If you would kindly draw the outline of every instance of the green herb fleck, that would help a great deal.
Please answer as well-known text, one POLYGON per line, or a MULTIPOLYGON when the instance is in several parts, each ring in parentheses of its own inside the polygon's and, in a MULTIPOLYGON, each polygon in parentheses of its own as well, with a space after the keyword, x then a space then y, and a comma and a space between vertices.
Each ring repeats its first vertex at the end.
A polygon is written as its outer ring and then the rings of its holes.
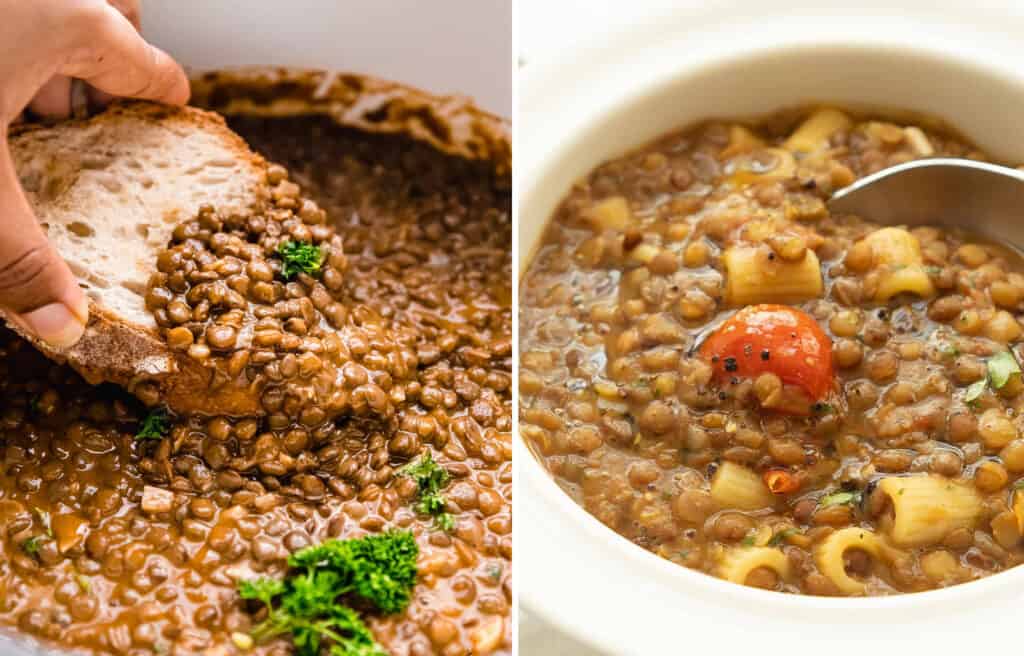
POLYGON ((21 548, 25 553, 34 558, 38 557, 38 554, 43 541, 42 536, 33 536, 21 543, 21 548))
POLYGON ((501 576, 503 572, 503 566, 499 563, 493 563, 488 566, 487 571, 487 575, 492 581, 496 583, 500 582, 501 576))
POLYGON ((46 533, 50 538, 54 538, 50 513, 38 507, 34 507, 33 510, 41 522, 46 533))
POLYGON ((790 527, 774 533, 768 542, 768 546, 777 546, 787 539, 789 536, 799 533, 797 529, 790 527))
POLYGON ((1021 373, 1021 369, 1014 356, 1010 351, 1003 351, 995 355, 987 360, 988 377, 994 389, 1000 389, 1006 385, 1012 375, 1021 373))
POLYGON ((158 440, 163 438, 167 433, 169 429, 168 416, 166 410, 159 408, 150 412, 144 419, 139 430, 135 435, 135 439, 151 439, 158 440))
POLYGON ((751 534, 746 535, 741 542, 741 545, 745 547, 750 547, 755 545, 756 536, 752 532, 751 534))
POLYGON ((983 378, 967 387, 964 398, 965 402, 969 404, 974 404, 984 392, 987 384, 987 379, 983 378))
POLYGON ((819 499, 819 507, 828 507, 838 505, 852 505, 860 503, 863 494, 859 491, 837 491, 824 496, 819 499))
POLYGON ((927 274, 931 276, 936 276, 942 273, 942 268, 938 266, 932 265, 928 265, 923 268, 927 274))
POLYGON ((414 509, 420 514, 433 516, 437 527, 444 531, 451 531, 454 527, 454 518, 446 511, 447 501, 441 491, 449 481, 448 472, 433 459, 432 455, 428 451, 420 459, 405 466, 400 472, 416 481, 418 489, 419 501, 414 505, 414 509))
POLYGON ((832 405, 828 403, 822 402, 817 402, 812 405, 812 411, 817 414, 827 414, 832 413, 834 409, 832 405))
POLYGON ((950 343, 944 343, 939 346, 939 350, 942 355, 948 358, 954 358, 960 355, 960 350, 954 345, 950 343))
POLYGON ((290 570, 282 581, 263 578, 239 582, 239 594, 243 599, 256 600, 267 606, 269 615, 252 629, 251 636, 258 643, 264 643, 276 637, 289 635, 298 656, 386 656, 385 650, 374 641, 373 635, 350 603, 385 614, 401 613, 407 608, 416 579, 416 563, 419 551, 411 532, 390 532, 351 540, 334 539, 296 552, 287 559, 290 570))
POLYGON ((287 281, 300 272, 315 275, 320 272, 323 259, 323 254, 319 246, 295 241, 285 241, 278 245, 277 254, 282 260, 282 275, 287 281))
POLYGON ((75 579, 77 584, 83 592, 87 593, 91 591, 91 583, 90 579, 86 576, 80 573, 75 575, 75 579))
POLYGON ((1024 478, 1022 478, 1018 480, 1013 484, 1013 488, 1018 490, 1023 489, 1024 489, 1024 478))

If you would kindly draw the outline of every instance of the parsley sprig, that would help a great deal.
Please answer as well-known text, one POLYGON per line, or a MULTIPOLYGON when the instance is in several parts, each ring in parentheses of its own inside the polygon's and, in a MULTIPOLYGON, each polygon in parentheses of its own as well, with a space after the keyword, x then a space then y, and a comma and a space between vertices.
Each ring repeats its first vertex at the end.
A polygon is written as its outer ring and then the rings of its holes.
POLYGON ((167 433, 169 429, 169 418, 166 410, 159 408, 150 412, 144 419, 139 430, 135 435, 135 439, 153 439, 158 440, 163 438, 167 433))
POLYGON ((855 505, 860 503, 862 498, 862 492, 858 490, 849 491, 845 490, 841 490, 825 495, 819 499, 819 507, 823 508, 838 505, 855 505))
POLYGON ((258 600, 267 606, 270 615, 252 630, 251 635, 256 642, 263 642, 289 633, 298 656, 320 656, 323 652, 333 656, 387 656, 359 615, 347 602, 357 602, 360 608, 372 608, 384 614, 400 613, 408 606, 416 579, 417 543, 410 532, 389 532, 350 540, 333 539, 296 552, 287 559, 291 570, 283 580, 263 578, 239 582, 239 594, 243 599, 258 600))
POLYGON ((279 244, 277 252, 282 261, 282 276, 287 280, 301 272, 313 275, 319 273, 323 260, 323 253, 318 245, 292 241, 286 241, 279 244))
POLYGON ((415 504, 414 509, 421 514, 434 516, 437 527, 445 531, 451 531, 454 527, 454 520, 451 514, 446 511, 447 502, 441 491, 447 484, 450 478, 448 472, 433 459, 432 455, 428 452, 419 459, 405 466, 400 472, 416 481, 418 488, 419 501, 415 504))

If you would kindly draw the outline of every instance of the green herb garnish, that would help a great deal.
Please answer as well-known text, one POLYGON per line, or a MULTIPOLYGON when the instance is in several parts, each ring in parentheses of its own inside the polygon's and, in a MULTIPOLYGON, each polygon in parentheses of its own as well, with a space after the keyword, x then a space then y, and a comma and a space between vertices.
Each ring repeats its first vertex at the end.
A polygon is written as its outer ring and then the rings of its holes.
POLYGON ((1013 488, 1017 490, 1019 490, 1024 489, 1024 478, 1018 480, 1013 484, 1013 488))
POLYGON ((781 531, 774 533, 768 542, 768 546, 777 546, 790 536, 798 533, 797 529, 793 528, 786 528, 781 531))
POLYGON ((967 387, 964 398, 965 402, 969 404, 974 404, 977 400, 984 392, 988 382, 986 378, 983 378, 967 387))
POLYGON ((75 575, 75 580, 79 587, 83 592, 87 593, 91 591, 91 583, 90 579, 86 576, 80 573, 75 575))
POLYGON ((169 425, 167 412, 163 408, 159 408, 149 413, 143 421, 139 430, 135 435, 135 439, 162 439, 167 433, 169 429, 169 425))
POLYGON ((492 581, 496 583, 500 582, 501 577, 503 570, 503 566, 499 563, 493 563, 487 567, 487 575, 492 581))
POLYGON ((286 241, 278 245, 277 254, 282 260, 282 275, 287 281, 299 273, 315 275, 320 271, 323 259, 323 254, 319 246, 300 242, 286 241))
POLYGON ((741 542, 741 545, 745 547, 750 547, 755 545, 756 536, 752 533, 745 536, 741 542))
POLYGON ((407 608, 416 579, 416 562, 420 550, 410 532, 389 532, 350 540, 333 539, 296 552, 289 557, 288 564, 291 569, 283 580, 263 578, 239 582, 239 594, 244 599, 258 600, 267 606, 270 615, 250 631, 251 638, 260 643, 288 634, 298 656, 386 656, 384 649, 374 641, 373 635, 349 602, 386 614, 400 613, 407 608))
POLYGON ((37 558, 43 539, 41 536, 33 536, 21 543, 21 547, 24 552, 30 556, 37 558))
POLYGON ((831 404, 823 402, 817 402, 812 405, 812 411, 817 414, 827 414, 832 413, 834 408, 831 404))
POLYGON ((1012 375, 1021 373, 1021 369, 1014 356, 1010 351, 1003 351, 993 356, 987 360, 988 377, 994 389, 1000 389, 1006 385, 1012 375))
POLYGON ((451 531, 454 527, 454 519, 446 510, 447 502, 441 491, 449 481, 448 472, 433 459, 429 452, 423 455, 420 459, 405 466, 400 472, 416 481, 418 487, 419 501, 414 505, 414 509, 421 514, 434 516, 437 527, 444 531, 451 531))
POLYGON ((860 503, 862 496, 861 491, 837 491, 824 496, 819 501, 819 507, 826 507, 838 505, 852 505, 860 503))

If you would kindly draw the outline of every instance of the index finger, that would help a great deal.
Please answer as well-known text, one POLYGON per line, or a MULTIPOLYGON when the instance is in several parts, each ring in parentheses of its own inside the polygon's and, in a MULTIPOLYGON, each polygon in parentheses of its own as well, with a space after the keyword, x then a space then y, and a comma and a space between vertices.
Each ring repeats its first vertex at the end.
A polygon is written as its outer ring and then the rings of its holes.
POLYGON ((115 9, 104 3, 85 12, 77 19, 80 23, 76 33, 72 56, 57 70, 60 74, 82 79, 98 89, 117 96, 145 99, 174 104, 184 104, 189 98, 189 82, 182 68, 168 54, 145 41, 127 18, 115 9))

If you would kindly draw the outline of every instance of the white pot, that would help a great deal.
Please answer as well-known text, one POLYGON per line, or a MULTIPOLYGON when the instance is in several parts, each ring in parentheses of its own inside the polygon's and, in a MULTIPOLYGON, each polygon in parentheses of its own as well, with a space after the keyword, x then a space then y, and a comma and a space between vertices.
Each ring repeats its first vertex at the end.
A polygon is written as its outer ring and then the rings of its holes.
MULTIPOLYGON (((855 10, 812 1, 778 0, 774 2, 718 2, 660 12, 633 26, 617 26, 554 59, 529 62, 520 83, 516 162, 520 273, 526 268, 549 216, 570 185, 600 162, 699 119, 715 117, 752 117, 811 101, 910 109, 943 117, 995 157, 1024 162, 1024 44, 1024 7, 994 6, 986 2, 861 2, 855 10)), ((882 598, 839 599, 779 594, 734 585, 663 560, 612 532, 567 497, 517 437, 516 552, 517 586, 522 606, 580 640, 609 654, 656 656, 667 654, 860 653, 873 646, 885 654, 907 647, 921 653, 965 653, 1009 638, 1024 600, 1024 566, 975 582, 936 591, 882 598)))

